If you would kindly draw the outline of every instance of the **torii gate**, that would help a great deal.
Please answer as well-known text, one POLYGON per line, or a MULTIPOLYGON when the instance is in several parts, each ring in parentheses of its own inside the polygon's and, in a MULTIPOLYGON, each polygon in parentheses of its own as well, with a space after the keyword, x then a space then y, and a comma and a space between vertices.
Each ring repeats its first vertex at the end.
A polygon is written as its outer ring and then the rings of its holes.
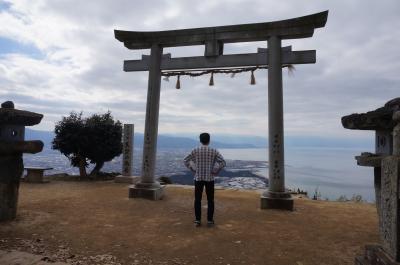
POLYGON ((269 188, 261 195, 261 208, 293 209, 293 200, 290 194, 285 191, 283 111, 282 72, 282 66, 290 64, 307 64, 316 62, 316 50, 298 51, 292 51, 290 47, 281 48, 281 39, 292 39, 312 37, 315 28, 324 27, 327 21, 328 11, 315 14, 286 20, 272 22, 201 28, 151 32, 141 32, 114 30, 115 38, 123 43, 129 49, 151 49, 151 56, 142 56, 142 60, 130 60, 124 61, 124 71, 149 71, 142 167, 142 173, 140 182, 130 187, 129 197, 139 197, 157 200, 163 197, 163 188, 155 179, 155 171, 157 144, 161 77, 163 71, 167 71, 187 69, 207 69, 256 66, 268 66, 268 89, 269 159, 269 188), (257 53, 227 55, 223 55, 223 47, 224 43, 264 41, 268 41, 268 49, 259 49, 257 53), (192 45, 205 45, 205 56, 172 58, 169 54, 163 55, 163 47, 189 46, 192 45))

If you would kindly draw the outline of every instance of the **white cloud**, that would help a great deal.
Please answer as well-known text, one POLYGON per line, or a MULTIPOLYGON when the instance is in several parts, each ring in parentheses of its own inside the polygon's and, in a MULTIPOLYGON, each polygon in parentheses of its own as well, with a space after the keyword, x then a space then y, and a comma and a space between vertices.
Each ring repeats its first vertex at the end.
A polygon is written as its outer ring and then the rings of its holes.
MULTIPOLYGON (((356 1, 308 1, 306 5, 300 1, 229 0, 179 1, 156 0, 150 1, 87 1, 69 0, 57 1, 43 0, 39 1, 15 0, 10 2, 10 8, 0 11, 0 37, 6 38, 35 47, 42 53, 39 57, 28 54, 3 54, 0 58, 0 99, 13 99, 18 107, 42 112, 46 117, 37 128, 50 129, 59 118, 73 110, 89 113, 111 110, 115 117, 125 122, 134 123, 138 131, 143 131, 147 88, 147 72, 127 73, 122 71, 122 60, 136 58, 149 51, 130 51, 114 38, 113 29, 148 31, 271 21, 305 15, 329 9, 330 13, 326 27, 315 31, 314 38, 284 41, 284 45, 293 45, 294 50, 317 49, 317 65, 298 65, 294 76, 289 77, 284 72, 285 134, 296 135, 302 134, 340 136, 355 135, 341 127, 340 117, 347 114, 371 110, 400 95, 399 82, 400 56, 397 51, 400 43, 400 19, 398 15, 400 8, 396 0, 374 2, 356 1)), ((256 72, 257 85, 249 86, 250 75, 246 73, 238 75, 232 79, 228 76, 215 75, 215 87, 208 87, 208 77, 195 78, 181 77, 182 90, 176 90, 174 77, 170 82, 162 81, 162 89, 160 111, 160 133, 171 133, 207 131, 262 135, 267 135, 267 72, 263 70, 256 72)), ((264 42, 226 45, 226 53, 240 53, 255 52, 257 47, 267 47, 264 42)), ((171 52, 173 57, 199 55, 203 54, 203 46, 181 48, 167 48, 164 52, 171 52)))

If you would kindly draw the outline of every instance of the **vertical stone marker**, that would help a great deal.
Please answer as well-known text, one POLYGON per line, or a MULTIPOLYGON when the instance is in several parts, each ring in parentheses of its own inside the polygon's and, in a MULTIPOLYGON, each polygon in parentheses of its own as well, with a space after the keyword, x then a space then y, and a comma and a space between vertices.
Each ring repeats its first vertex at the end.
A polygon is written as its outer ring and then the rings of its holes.
POLYGON ((137 177, 133 177, 133 168, 134 164, 133 163, 134 141, 134 125, 132 124, 124 124, 123 134, 123 138, 122 165, 122 175, 120 175, 115 178, 115 182, 120 183, 134 183, 137 181, 137 177))
POLYGON ((44 116, 41 114, 25 111, 15 109, 13 102, 8 101, 1 104, 0 113, 0 221, 12 220, 16 218, 18 198, 20 179, 23 172, 23 153, 37 153, 43 150, 43 142, 39 141, 24 141, 25 127, 23 126, 30 126, 38 124, 44 116))
POLYGON ((122 171, 122 175, 125 176, 132 176, 133 174, 133 159, 134 139, 134 125, 132 124, 124 124, 123 139, 123 150, 122 171))

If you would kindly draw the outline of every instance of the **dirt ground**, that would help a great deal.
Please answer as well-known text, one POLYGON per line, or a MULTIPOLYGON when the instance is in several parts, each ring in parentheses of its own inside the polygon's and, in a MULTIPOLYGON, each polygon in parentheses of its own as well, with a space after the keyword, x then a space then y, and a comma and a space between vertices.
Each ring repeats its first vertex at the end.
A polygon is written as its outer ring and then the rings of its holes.
MULTIPOLYGON (((260 194, 253 191, 216 190, 216 211, 215 216, 216 226, 211 228, 204 226, 197 228, 193 226, 193 190, 187 188, 166 186, 166 197, 160 201, 152 201, 141 199, 128 199, 128 185, 109 182, 75 182, 53 181, 46 184, 21 183, 18 216, 17 220, 0 224, 0 249, 5 250, 17 249, 36 254, 48 255, 49 260, 67 261, 72 264, 228 264, 304 265, 354 264, 354 257, 362 253, 364 245, 378 242, 377 217, 375 206, 371 204, 316 201, 301 199, 295 199, 295 211, 291 212, 275 210, 260 210, 260 194)), ((203 220, 206 213, 203 202, 203 220)))

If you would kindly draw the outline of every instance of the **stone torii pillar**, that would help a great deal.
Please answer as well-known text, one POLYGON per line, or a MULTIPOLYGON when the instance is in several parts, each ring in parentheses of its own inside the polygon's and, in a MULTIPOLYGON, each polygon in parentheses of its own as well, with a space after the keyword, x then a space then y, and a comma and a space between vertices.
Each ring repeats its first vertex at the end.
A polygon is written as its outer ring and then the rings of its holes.
POLYGON ((141 197, 156 200, 163 198, 163 189, 159 182, 155 180, 155 169, 157 145, 159 111, 160 97, 161 77, 161 61, 163 48, 155 42, 151 47, 149 70, 148 89, 146 111, 145 127, 143 149, 142 175, 139 183, 130 187, 129 197, 141 197))
POLYGON ((149 32, 141 32, 114 30, 115 38, 123 43, 129 49, 151 49, 151 56, 143 55, 141 60, 125 60, 124 65, 124 71, 149 71, 149 82, 147 100, 142 171, 141 181, 130 189, 130 197, 141 197, 153 199, 160 199, 163 193, 162 188, 155 178, 154 173, 155 169, 160 95, 160 83, 162 71, 181 71, 187 69, 195 70, 235 68, 269 66, 268 79, 269 94, 268 98, 269 118, 269 175, 270 183, 269 190, 263 193, 261 197, 261 208, 293 209, 293 201, 289 194, 285 192, 283 116, 282 67, 289 65, 315 63, 316 59, 316 50, 298 51, 292 51, 292 46, 281 48, 281 39, 294 39, 312 37, 314 29, 324 27, 327 20, 328 11, 281 21, 226 26, 149 32), (223 50, 224 43, 250 42, 253 41, 268 41, 268 49, 260 49, 255 53, 224 55, 223 50), (170 54, 162 55, 163 47, 191 46, 189 45, 205 45, 205 51, 204 56, 172 58, 170 54))
POLYGON ((284 157, 284 135, 283 112, 283 99, 282 76, 281 43, 279 36, 271 36, 268 40, 268 55, 269 59, 268 78, 268 110, 269 116, 268 120, 269 134, 269 189, 262 194, 261 199, 261 208, 265 209, 272 208, 279 208, 291 210, 293 209, 293 200, 290 194, 285 191, 285 180, 284 157))

